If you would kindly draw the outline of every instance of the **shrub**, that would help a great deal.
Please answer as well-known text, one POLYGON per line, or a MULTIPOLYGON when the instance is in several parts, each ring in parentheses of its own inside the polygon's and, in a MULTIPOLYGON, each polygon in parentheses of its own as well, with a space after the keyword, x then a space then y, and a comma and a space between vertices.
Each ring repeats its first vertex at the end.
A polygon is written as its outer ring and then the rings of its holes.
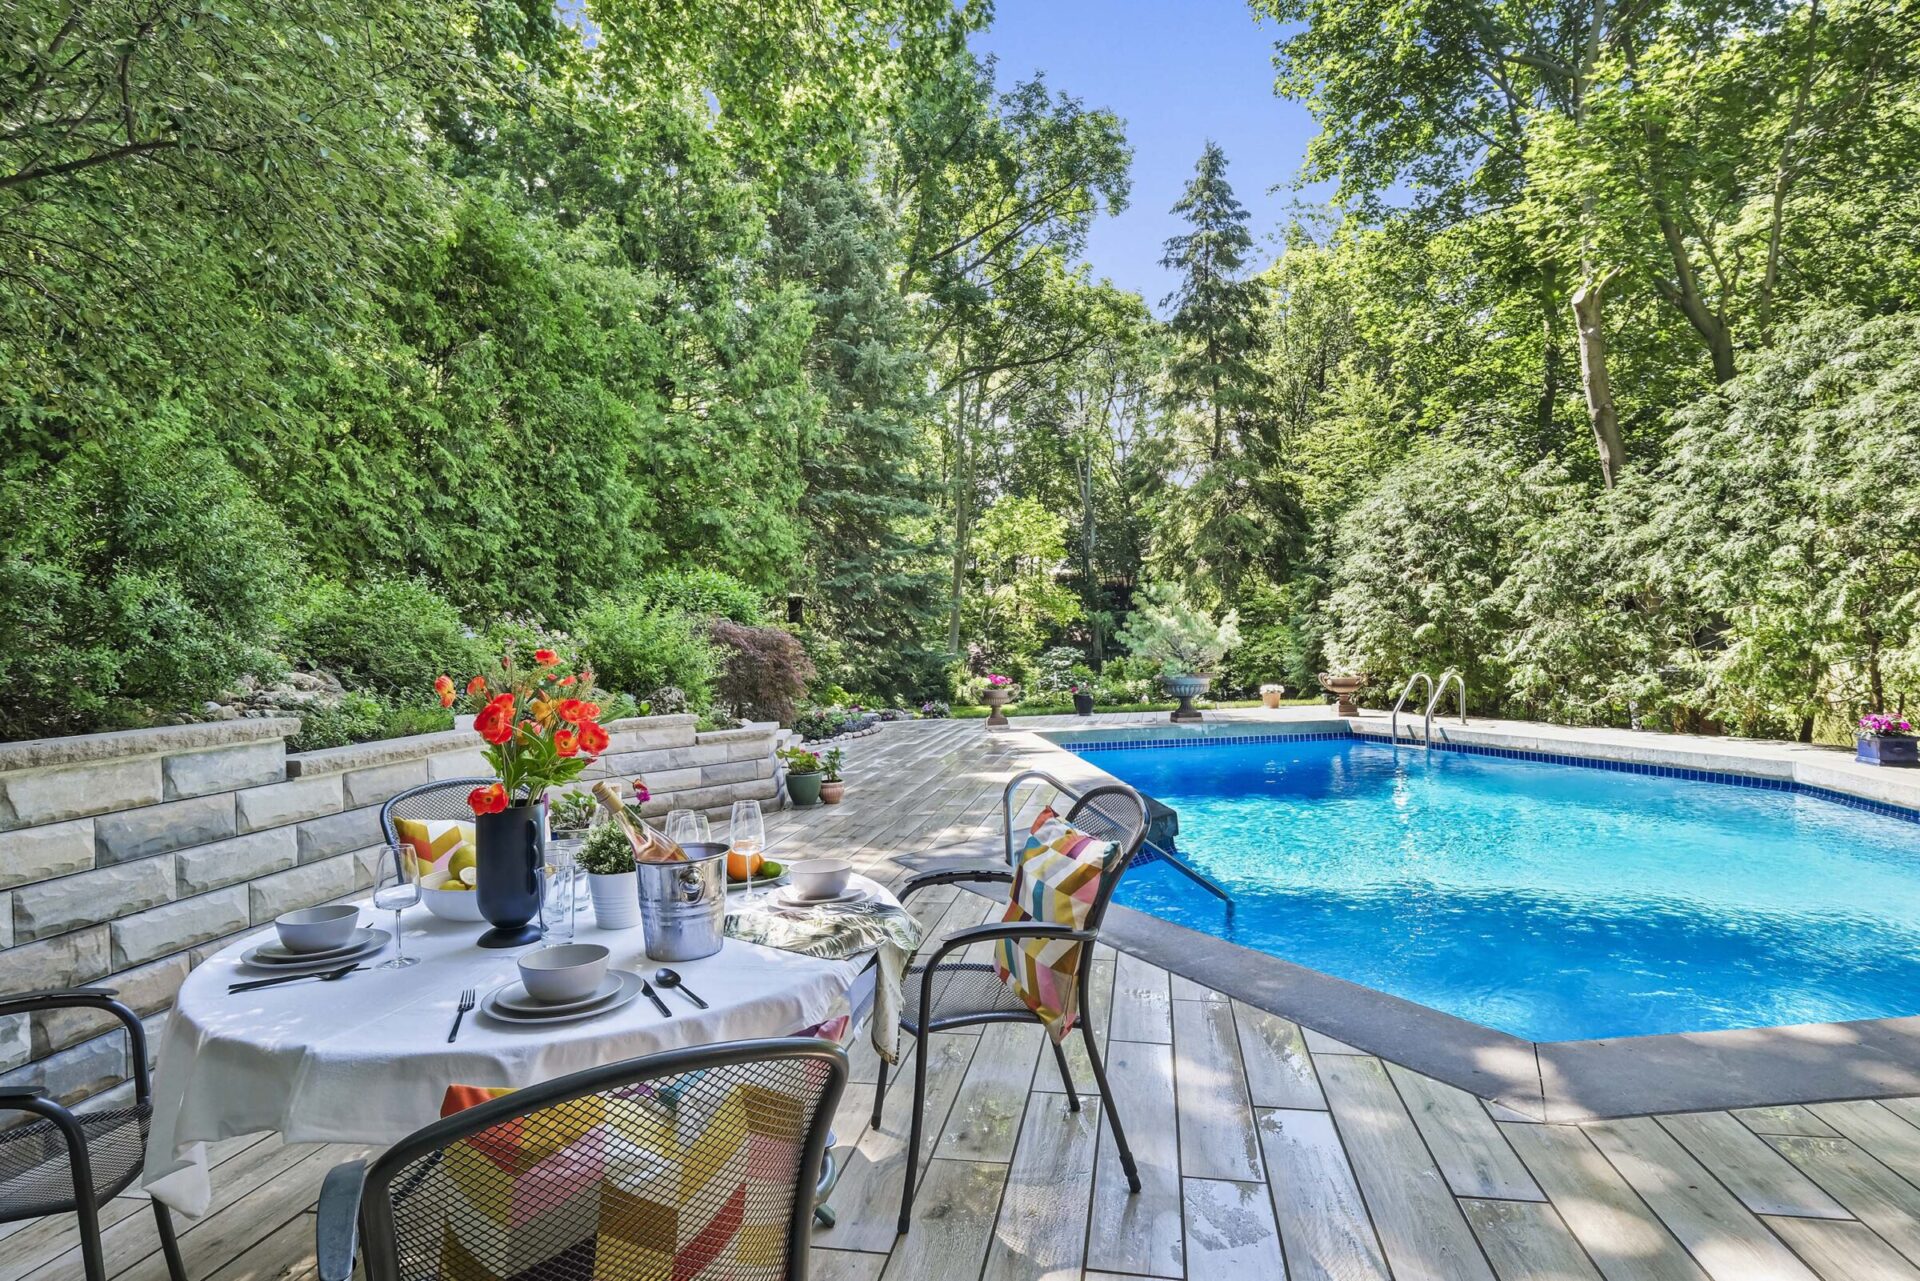
POLYGON ((1162 675, 1209 674, 1216 670, 1225 654, 1240 641, 1236 613, 1230 609, 1217 623, 1211 615, 1186 603, 1177 585, 1157 582, 1143 588, 1119 636, 1134 657, 1156 663, 1162 675))
POLYGON ((664 714, 689 709, 701 712, 711 704, 716 665, 714 652, 703 632, 686 613, 655 609, 643 601, 609 596, 601 600, 577 617, 575 626, 584 659, 591 665, 602 689, 627 693, 650 702, 655 712, 664 714))
POLYGON ((346 685, 393 696, 418 696, 430 687, 436 676, 445 673, 464 680, 486 662, 486 649, 467 631, 455 607, 423 580, 388 576, 350 584, 315 580, 287 612, 284 643, 287 655, 298 663, 332 672, 346 685))
POLYGON ((707 634, 720 662, 720 674, 715 688, 718 699, 737 714, 751 718, 786 723, 793 719, 796 701, 804 697, 808 683, 814 676, 814 669, 797 638, 781 628, 748 626, 718 617, 708 625, 707 634))
POLYGON ((453 728, 453 714, 439 707, 403 702, 389 703, 366 691, 349 690, 337 705, 300 712, 301 729, 287 740, 287 750, 297 752, 441 731, 453 728))
POLYGON ((1071 646, 1052 646, 1033 659, 1027 684, 1028 691, 1037 697, 1066 693, 1074 683, 1090 681, 1092 675, 1079 648, 1071 646))
POLYGON ((57 462, 12 470, 0 491, 0 733, 13 738, 86 731, 151 722, 157 715, 189 709, 271 662, 272 610, 294 577, 294 558, 283 529, 220 450, 206 445, 184 408, 172 407, 130 425, 125 432, 79 443, 57 462))
MULTIPOLYGON (((581 642, 567 632, 547 625, 535 617, 510 614, 497 617, 485 626, 482 653, 484 660, 491 663, 510 650, 520 662, 528 661, 533 653, 541 648, 555 651, 562 666, 578 672, 586 664, 581 642)), ((602 719, 616 719, 609 709, 602 719)))
POLYGON ((698 620, 722 618, 738 624, 756 626, 766 622, 765 610, 760 594, 733 576, 717 569, 663 570, 643 576, 639 584, 639 597, 656 610, 676 611, 698 620))

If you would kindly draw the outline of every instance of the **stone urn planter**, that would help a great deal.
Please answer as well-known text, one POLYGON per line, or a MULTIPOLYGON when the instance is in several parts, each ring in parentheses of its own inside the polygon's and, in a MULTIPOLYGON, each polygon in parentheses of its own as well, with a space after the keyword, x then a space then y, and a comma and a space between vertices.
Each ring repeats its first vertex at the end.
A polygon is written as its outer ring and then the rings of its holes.
POLYGON ((1091 716, 1094 706, 1094 700, 1091 694, 1076 691, 1071 696, 1075 714, 1079 716, 1091 716))
POLYGON ((1337 700, 1336 714, 1345 717, 1358 716, 1358 710, 1352 697, 1365 683, 1365 677, 1360 675, 1319 673, 1317 679, 1323 690, 1334 694, 1337 700))
POLYGON ((1192 700, 1205 694, 1210 687, 1211 676, 1186 674, 1166 677, 1163 681, 1164 688, 1169 695, 1179 700, 1179 706, 1169 715, 1172 722, 1199 722, 1203 715, 1192 706, 1192 700))
POLYGON ((1911 767, 1920 766, 1920 739, 1910 735, 1861 733, 1857 735, 1856 758, 1859 762, 1879 766, 1898 766, 1911 767))
POLYGON ((985 691, 984 701, 991 710, 986 723, 988 728, 1006 728, 1009 723, 1002 709, 1011 701, 1011 692, 1005 688, 990 688, 985 691))

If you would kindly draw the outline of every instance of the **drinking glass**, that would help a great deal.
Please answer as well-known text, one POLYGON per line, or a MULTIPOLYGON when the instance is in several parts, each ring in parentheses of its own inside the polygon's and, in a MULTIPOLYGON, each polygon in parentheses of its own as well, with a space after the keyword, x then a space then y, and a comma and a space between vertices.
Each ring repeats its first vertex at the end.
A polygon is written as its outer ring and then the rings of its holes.
POLYGON ((404 956, 401 916, 404 910, 420 903, 420 862, 409 845, 390 844, 383 849, 377 870, 373 903, 378 910, 391 910, 394 914, 395 956, 375 967, 381 969, 398 969, 416 964, 418 958, 404 956))
POLYGON ((729 831, 729 849, 744 856, 747 869, 745 893, 750 898, 753 892, 752 876, 753 856, 761 853, 764 845, 764 820, 757 800, 741 800, 734 803, 731 811, 729 831))
POLYGON ((711 839, 710 826, 705 814, 688 809, 674 810, 667 816, 666 831, 668 838, 683 846, 690 843, 708 843, 711 839))
POLYGON ((574 841, 549 842, 542 906, 543 947, 568 944, 574 940, 578 872, 577 855, 580 842, 574 841))

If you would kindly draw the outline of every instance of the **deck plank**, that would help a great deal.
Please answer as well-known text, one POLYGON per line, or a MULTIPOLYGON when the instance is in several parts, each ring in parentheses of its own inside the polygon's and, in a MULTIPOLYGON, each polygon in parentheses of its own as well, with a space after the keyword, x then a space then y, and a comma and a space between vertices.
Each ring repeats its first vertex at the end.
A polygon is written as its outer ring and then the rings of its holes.
POLYGON ((1111 1025, 1108 1030, 1109 1040, 1171 1044, 1173 1036, 1169 975, 1166 971, 1126 952, 1118 955, 1112 1001, 1111 1025))
POLYGON ((1731 1109, 1730 1114, 1758 1135, 1796 1135, 1814 1137, 1837 1137, 1836 1132, 1802 1104, 1731 1109))
POLYGON ((1326 1106, 1303 1036, 1298 1024, 1256 1007, 1235 1000, 1233 1007, 1250 1098, 1255 1107, 1324 1110, 1326 1106))
POLYGON ((1864 1224, 1855 1221, 1778 1217, 1765 1220, 1825 1281, 1920 1281, 1920 1271, 1864 1224))
POLYGON ((1317 1061, 1321 1082, 1388 1261, 1396 1277, 1445 1277, 1452 1281, 1494 1281, 1492 1273, 1460 1209, 1380 1061, 1372 1057, 1331 1055, 1317 1061))
POLYGON ((930 1278, 977 1277, 987 1249, 1008 1167, 999 1163, 935 1160, 925 1177, 913 1213, 910 1231, 898 1241, 882 1274, 883 1281, 926 1281, 930 1278))
POLYGON ((316 1233, 314 1215, 301 1213, 259 1239, 209 1277, 206 1281, 302 1281, 317 1276, 316 1233))
POLYGON ((1456 1196, 1537 1201, 1546 1199, 1477 1098, 1467 1092, 1393 1064, 1388 1064, 1389 1074, 1448 1183, 1456 1196))
POLYGON ((1330 1114, 1322 1110, 1263 1109, 1256 1115, 1290 1281, 1386 1281, 1389 1274, 1363 1198, 1330 1114))
POLYGON ((1606 1281, 1703 1281, 1705 1275, 1677 1240, 1578 1127, 1548 1124, 1502 1123, 1505 1135, 1606 1281))
POLYGON ((1671 1114, 1656 1118, 1749 1209, 1758 1214, 1832 1218, 1850 1217, 1836 1202, 1739 1121, 1724 1112, 1671 1114))
POLYGON ((1552 1206, 1534 1201, 1463 1199, 1462 1208, 1501 1281, 1602 1281, 1601 1276, 1552 1206))
POLYGON ((1191 1276, 1229 1278, 1284 1278, 1286 1274, 1280 1238, 1267 1190, 1263 1185, 1234 1181, 1188 1178, 1183 1181, 1184 1228, 1191 1276))
POLYGON ((1309 1051, 1314 1054, 1326 1054, 1359 1056, 1368 1053, 1353 1046, 1310 1028, 1302 1028, 1309 1051))
POLYGON ((1011 1165, 983 1275, 984 1281, 1077 1281, 1084 1259, 1087 1221, 1098 1150, 1099 1106, 1091 1103, 1078 1113, 1046 1105, 1052 1096, 1038 1095, 1028 1110, 1011 1165))
POLYGON ((885 1254, 836 1249, 824 1249, 816 1244, 810 1252, 808 1278, 812 1281, 879 1281, 889 1257, 885 1254))
POLYGON ((972 1058, 934 1150, 937 1157, 966 1160, 1011 1161, 1031 1090, 1037 1060, 1047 1033, 1038 1023, 1004 1023, 985 1026, 980 1033, 979 1046, 972 1058))
POLYGON ((1766 1141, 1830 1194, 1857 1219, 1866 1224, 1909 1260, 1920 1264, 1920 1190, 1848 1140, 1793 1136, 1769 1136, 1766 1141))
POLYGON ((1129 1193, 1110 1126, 1102 1125, 1086 1265, 1091 1269, 1177 1278, 1185 1276, 1182 1228, 1182 1207, 1172 1047, 1162 1044, 1115 1041, 1108 1042, 1108 1074, 1114 1101, 1143 1185, 1138 1193, 1129 1193))
POLYGON ((1810 1108, 1825 1123, 1911 1182, 1920 1182, 1920 1131, 1892 1111, 1871 1100, 1816 1104, 1810 1108))
POLYGON ((1174 1052, 1181 1169, 1186 1177, 1263 1182, 1265 1177, 1230 1005, 1219 1002, 1178 1001, 1174 1006, 1174 1052))

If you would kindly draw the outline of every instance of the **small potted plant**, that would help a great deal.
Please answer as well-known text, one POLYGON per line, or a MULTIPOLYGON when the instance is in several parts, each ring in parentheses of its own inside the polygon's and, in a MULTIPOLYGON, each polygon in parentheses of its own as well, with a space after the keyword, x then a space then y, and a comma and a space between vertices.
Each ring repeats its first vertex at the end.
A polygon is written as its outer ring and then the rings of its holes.
POLYGON ((1077 681, 1069 684, 1069 692, 1072 698, 1075 714, 1081 716, 1089 716, 1093 713, 1094 699, 1090 689, 1077 681))
POLYGON ((824 776, 820 785, 820 799, 823 804, 832 805, 838 804, 844 799, 845 785, 839 772, 844 759, 842 748, 835 747, 828 750, 821 759, 824 770, 824 776))
POLYGON ((786 770, 786 787, 790 800, 797 806, 812 806, 820 803, 824 774, 824 768, 820 757, 812 751, 798 747, 780 748, 777 754, 786 770))
POLYGON ((1920 763, 1920 739, 1914 736, 1910 722, 1904 717, 1876 713, 1862 716, 1859 720, 1856 741, 1856 759, 1863 763, 1888 766, 1914 766, 1920 763))
POLYGON ((1005 727, 1008 723, 1003 710, 1014 694, 1012 679, 1004 674, 993 673, 986 676, 985 702, 991 710, 987 723, 988 728, 1005 727))
POLYGON ((575 850, 588 833, 598 808, 590 793, 569 790, 555 797, 550 807, 550 840, 555 843, 573 842, 575 850))
POLYGON ((597 927, 613 930, 632 928, 640 922, 635 856, 629 839, 619 822, 605 822, 589 831, 579 853, 579 865, 587 872, 590 895, 597 927))
POLYGON ((1187 603, 1178 585, 1157 582, 1143 588, 1120 636, 1133 655, 1160 664, 1163 688, 1180 703, 1170 716, 1176 722, 1201 720, 1201 713, 1193 707, 1192 700, 1208 692, 1212 670, 1240 640, 1236 612, 1230 610, 1217 621, 1209 614, 1187 603))
POLYGON ((1268 683, 1260 686, 1259 690, 1264 706, 1268 709, 1277 709, 1285 692, 1284 685, 1268 683))

